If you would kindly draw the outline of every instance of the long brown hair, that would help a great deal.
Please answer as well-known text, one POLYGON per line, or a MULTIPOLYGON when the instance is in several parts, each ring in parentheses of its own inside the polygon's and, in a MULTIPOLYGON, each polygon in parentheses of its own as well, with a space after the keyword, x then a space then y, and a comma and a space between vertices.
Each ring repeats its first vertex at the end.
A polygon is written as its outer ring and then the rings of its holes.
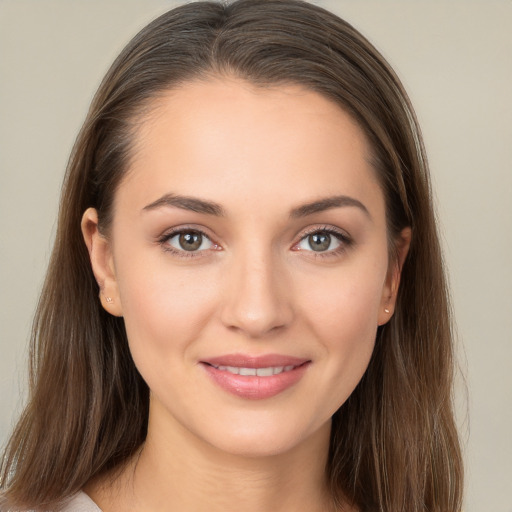
POLYGON ((207 2, 193 3, 171 10, 148 25, 128 44, 104 78, 73 149, 63 187, 55 245, 32 330, 30 399, 10 440, 2 462, 1 487, 4 497, 17 506, 50 508, 79 490, 92 478, 127 461, 145 441, 150 395, 130 356, 123 321, 103 311, 80 228, 81 215, 89 206, 98 209, 101 229, 107 229, 111 219, 114 193, 128 165, 135 126, 157 94, 190 80, 215 75, 234 75, 257 85, 299 84, 336 102, 360 124, 372 146, 374 166, 386 199, 390 252, 396 235, 408 225, 414 234, 403 270, 395 314, 378 332, 374 353, 365 375, 346 403, 334 414, 327 474, 334 499, 346 499, 362 511, 411 512, 420 511, 459 512, 462 492, 462 462, 452 408, 453 351, 449 304, 431 195, 426 156, 414 112, 399 79, 378 51, 349 24, 321 8, 296 0, 240 0, 229 5, 207 2))

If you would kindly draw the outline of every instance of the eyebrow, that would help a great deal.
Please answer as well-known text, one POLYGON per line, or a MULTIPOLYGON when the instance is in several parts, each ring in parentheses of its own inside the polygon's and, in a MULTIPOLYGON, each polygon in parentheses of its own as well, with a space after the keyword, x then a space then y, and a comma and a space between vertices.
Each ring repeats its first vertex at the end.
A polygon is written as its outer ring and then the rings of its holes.
POLYGON ((216 216, 225 216, 225 209, 220 205, 214 202, 188 196, 170 194, 166 194, 143 208, 143 211, 148 211, 167 206, 168 207, 175 207, 194 212, 216 216))
POLYGON ((349 196, 341 195, 328 197, 305 204, 293 209, 290 213, 290 217, 295 219, 305 217, 313 214, 340 207, 355 207, 361 210, 371 220, 372 218, 366 206, 358 200, 349 196))
MULTIPOLYGON (((178 195, 169 193, 144 207, 142 211, 149 211, 163 207, 175 207, 186 210, 219 217, 225 216, 225 209, 218 203, 189 196, 178 195)), ((341 195, 337 195, 310 202, 295 208, 290 211, 290 218, 295 219, 301 218, 321 212, 336 208, 345 207, 355 207, 359 209, 371 219, 371 215, 365 205, 358 200, 349 196, 341 195)))

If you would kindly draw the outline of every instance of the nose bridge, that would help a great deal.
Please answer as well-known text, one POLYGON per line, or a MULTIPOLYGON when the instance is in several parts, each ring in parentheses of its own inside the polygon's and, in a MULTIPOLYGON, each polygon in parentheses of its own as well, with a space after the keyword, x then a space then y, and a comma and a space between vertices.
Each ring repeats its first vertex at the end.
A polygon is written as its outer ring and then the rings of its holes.
POLYGON ((271 247, 253 247, 245 247, 232 256, 232 261, 226 278, 229 282, 223 306, 222 317, 224 324, 230 328, 242 331, 250 337, 261 337, 277 328, 286 326, 291 320, 293 314, 287 291, 286 276, 281 266, 278 255, 273 252, 271 247))

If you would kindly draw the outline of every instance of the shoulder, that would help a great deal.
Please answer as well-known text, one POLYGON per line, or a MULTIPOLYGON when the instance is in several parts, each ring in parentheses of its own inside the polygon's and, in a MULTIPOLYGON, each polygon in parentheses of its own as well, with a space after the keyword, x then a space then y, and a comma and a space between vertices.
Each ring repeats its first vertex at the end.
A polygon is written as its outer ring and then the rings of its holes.
POLYGON ((88 495, 83 492, 80 492, 71 498, 59 512, 102 512, 101 510, 88 495))
MULTIPOLYGON (((58 512, 102 512, 101 510, 88 495, 83 492, 79 492, 66 501, 62 507, 58 509, 58 512)), ((21 511, 17 508, 11 508, 7 502, 0 500, 0 512, 39 512, 41 511, 33 510, 21 511)))

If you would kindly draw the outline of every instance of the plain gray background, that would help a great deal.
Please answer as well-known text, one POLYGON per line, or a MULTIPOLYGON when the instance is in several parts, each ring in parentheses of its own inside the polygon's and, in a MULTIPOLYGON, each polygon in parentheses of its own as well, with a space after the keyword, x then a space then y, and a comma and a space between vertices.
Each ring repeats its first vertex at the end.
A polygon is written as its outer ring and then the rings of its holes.
MULTIPOLYGON (((512 1, 368 0, 327 0, 315 2, 347 19, 369 37, 396 68, 410 94, 423 129, 431 165, 459 335, 460 362, 467 381, 469 417, 466 412, 464 387, 459 379, 457 406, 466 459, 466 512, 511 512, 512 456, 512 268, 512 1)), ((0 388, 0 443, 4 443, 22 404, 26 386, 26 347, 33 313, 52 243, 60 185, 69 152, 95 90, 111 61, 134 33, 154 17, 180 2, 157 0, 76 1, 72 0, 0 0, 0 388)))

